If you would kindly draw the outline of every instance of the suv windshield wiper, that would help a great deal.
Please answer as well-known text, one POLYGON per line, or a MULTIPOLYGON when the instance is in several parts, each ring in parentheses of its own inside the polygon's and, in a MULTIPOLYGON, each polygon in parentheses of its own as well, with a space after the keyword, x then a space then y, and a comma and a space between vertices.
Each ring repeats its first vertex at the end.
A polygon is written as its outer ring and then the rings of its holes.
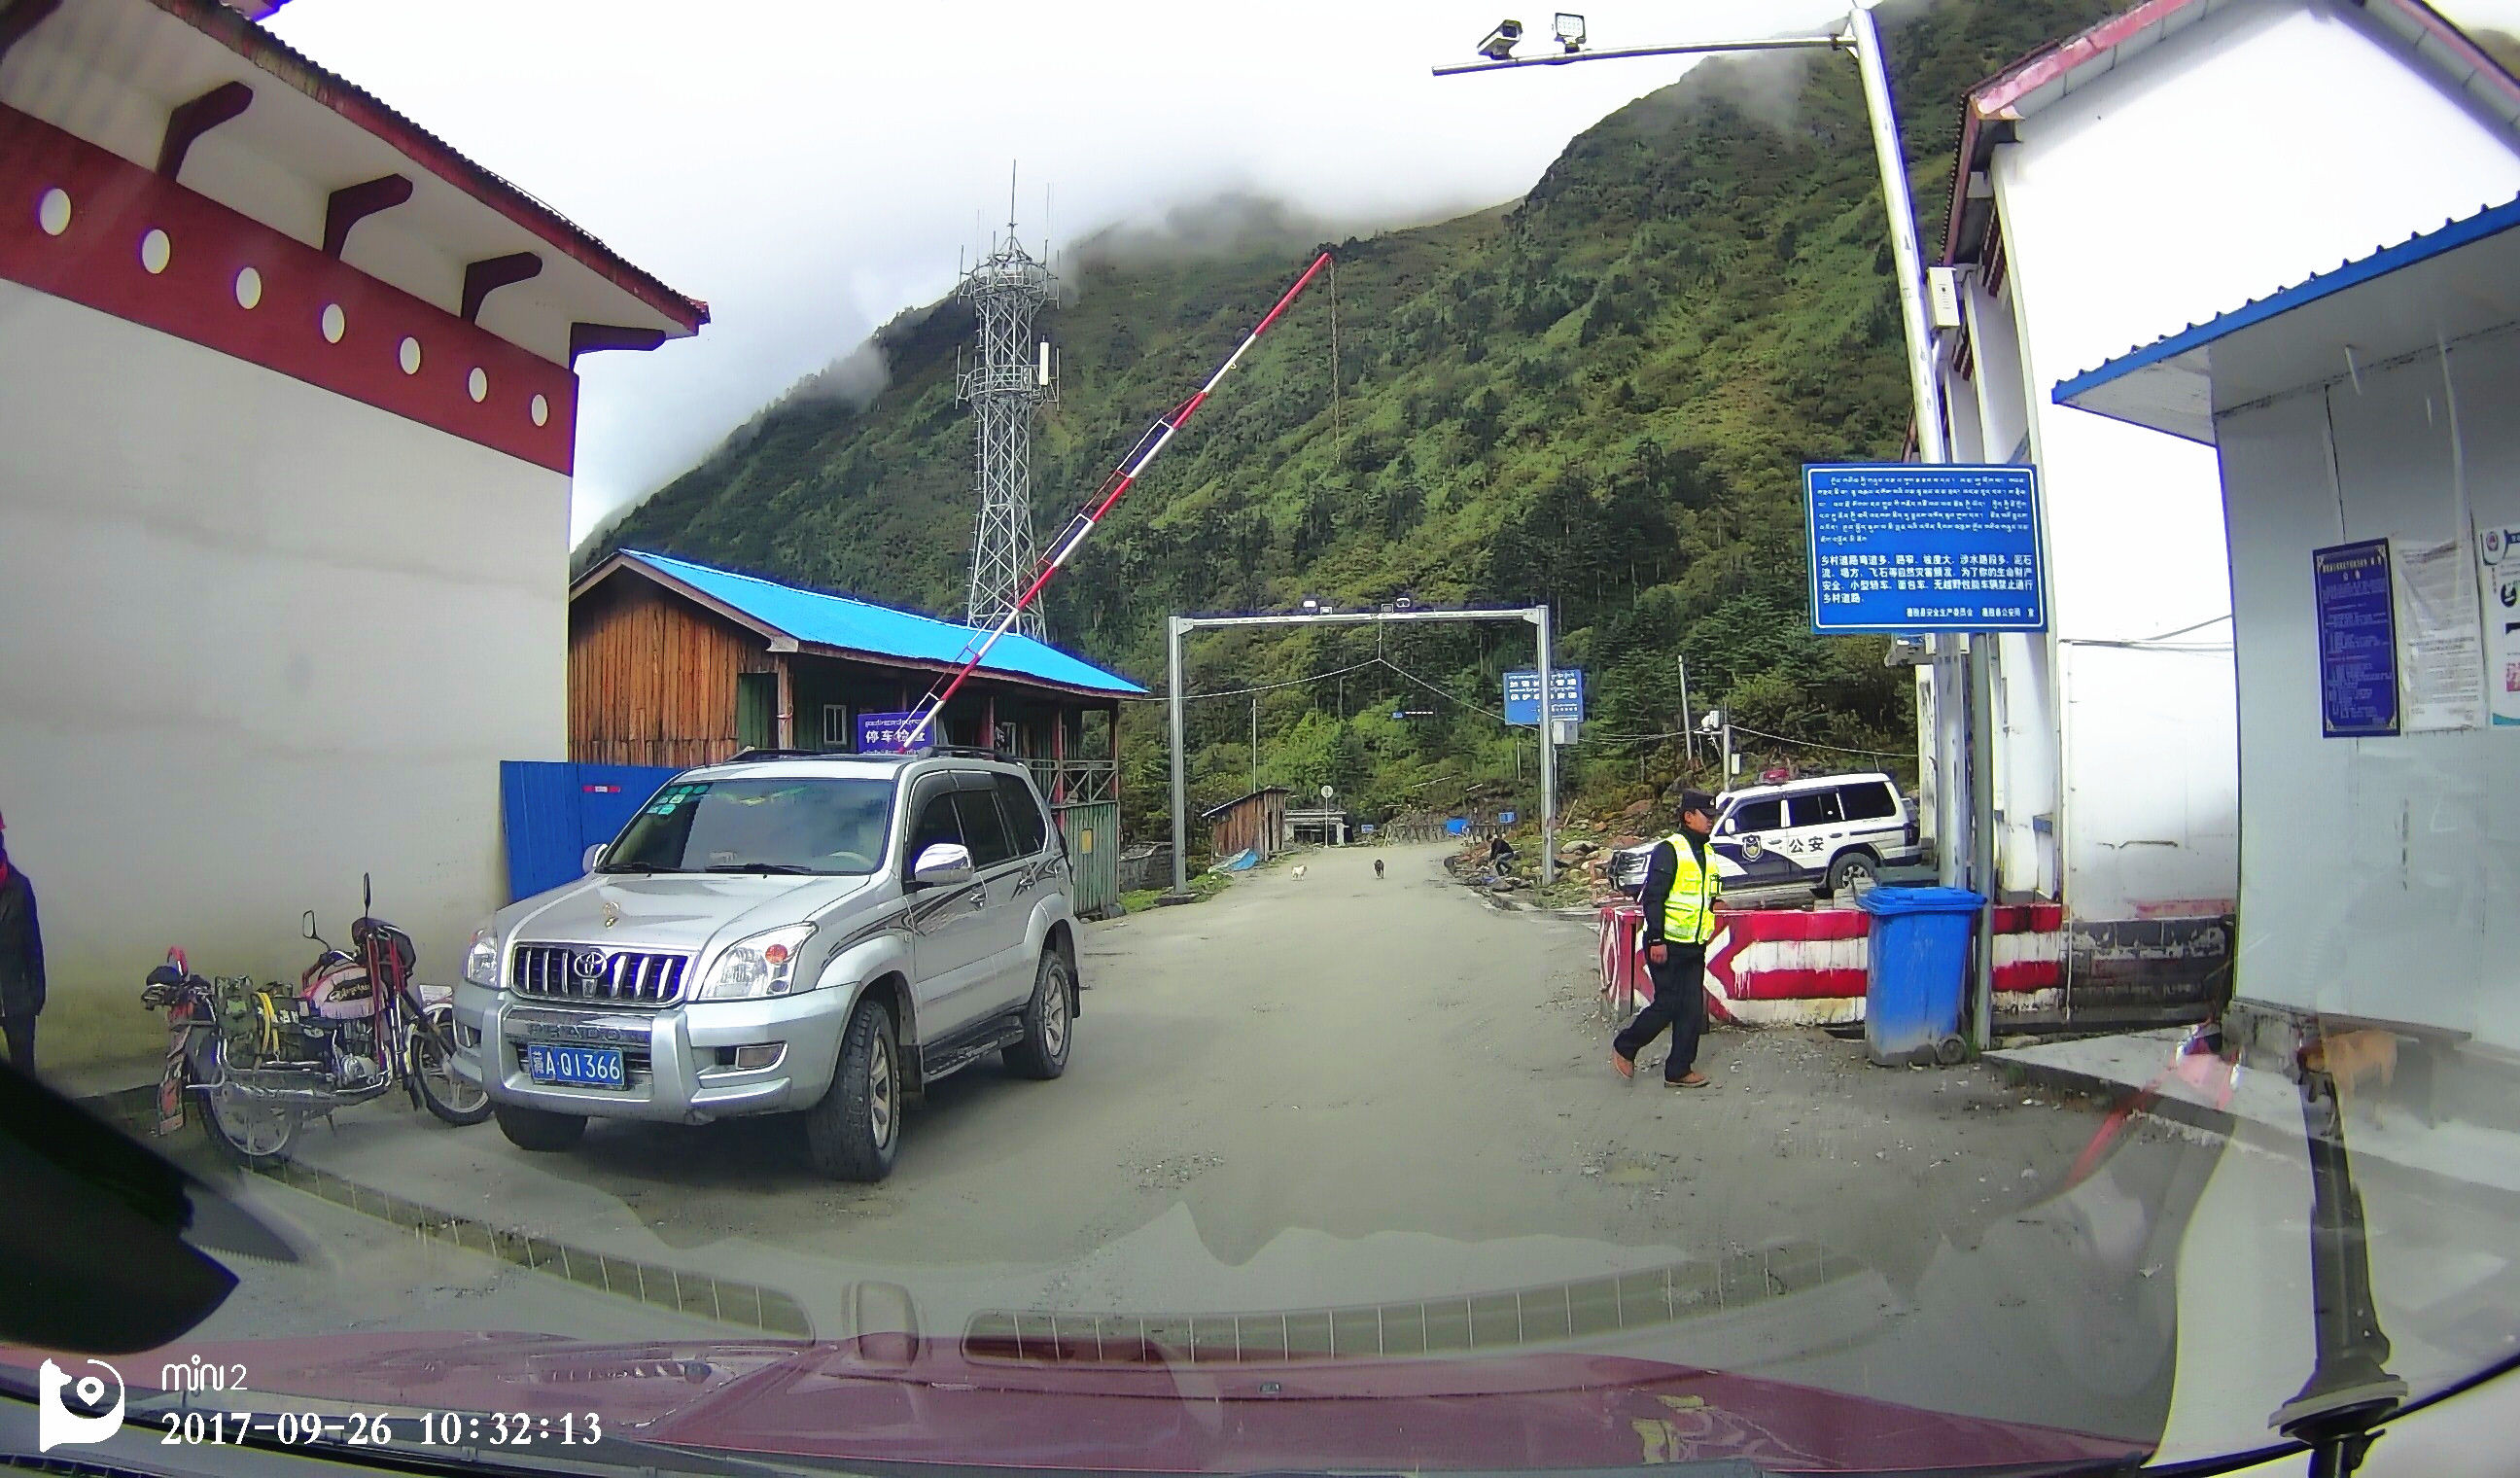
POLYGON ((711 865, 702 871, 714 873, 747 873, 815 875, 819 870, 792 864, 761 862, 711 865))
POLYGON ((665 872, 679 871, 646 863, 631 862, 619 864, 609 864, 599 867, 595 871, 600 873, 626 873, 652 874, 665 872))

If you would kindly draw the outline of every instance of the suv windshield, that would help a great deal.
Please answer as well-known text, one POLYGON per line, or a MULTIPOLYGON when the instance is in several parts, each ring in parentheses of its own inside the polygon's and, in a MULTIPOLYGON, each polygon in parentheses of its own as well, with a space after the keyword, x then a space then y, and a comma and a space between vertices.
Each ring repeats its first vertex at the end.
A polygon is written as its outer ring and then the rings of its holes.
POLYGON ((598 870, 605 873, 763 872, 852 875, 870 873, 880 865, 891 812, 893 784, 885 779, 781 778, 684 782, 669 785, 655 795, 605 854, 598 870))

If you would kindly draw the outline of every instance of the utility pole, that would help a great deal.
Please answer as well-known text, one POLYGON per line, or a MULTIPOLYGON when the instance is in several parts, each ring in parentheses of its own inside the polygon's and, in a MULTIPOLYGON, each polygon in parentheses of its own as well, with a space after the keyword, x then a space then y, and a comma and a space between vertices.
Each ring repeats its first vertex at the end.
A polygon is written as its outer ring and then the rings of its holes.
POLYGON ((1688 767, 1692 774, 1696 763, 1693 729, 1691 720, 1685 654, 1678 659, 1679 682, 1681 706, 1680 724, 1684 737, 1688 767))
POLYGON ((1259 789, 1258 781, 1258 702, 1256 694, 1251 701, 1250 732, 1250 791, 1255 792, 1259 789))

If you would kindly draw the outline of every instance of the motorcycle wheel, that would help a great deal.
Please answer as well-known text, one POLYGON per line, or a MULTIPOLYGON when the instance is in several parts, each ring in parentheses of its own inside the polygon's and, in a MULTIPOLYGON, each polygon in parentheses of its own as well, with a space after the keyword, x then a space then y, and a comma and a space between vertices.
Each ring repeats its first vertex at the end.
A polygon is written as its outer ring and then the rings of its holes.
POLYGON ((214 1088, 202 1097, 202 1116, 206 1134, 228 1158, 247 1170, 265 1170, 283 1162, 300 1120, 297 1114, 290 1110, 247 1103, 227 1092, 214 1088))
POLYGON ((461 1127, 480 1124, 490 1117, 493 1105, 485 1090, 456 1075, 452 1070, 453 1025, 451 1009, 439 1008, 431 1011, 411 1033, 409 1061, 414 1083, 428 1111, 450 1125, 461 1127))

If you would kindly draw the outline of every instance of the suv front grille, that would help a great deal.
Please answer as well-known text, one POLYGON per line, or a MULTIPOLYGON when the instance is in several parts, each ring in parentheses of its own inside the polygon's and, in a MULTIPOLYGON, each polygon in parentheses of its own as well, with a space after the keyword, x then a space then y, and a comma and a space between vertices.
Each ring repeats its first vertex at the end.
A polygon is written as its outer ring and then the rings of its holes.
POLYGON ((514 949, 512 978, 516 993, 525 997, 610 1005, 657 1007, 673 1005, 682 999, 689 958, 683 955, 610 950, 593 946, 555 944, 519 944, 514 949))

